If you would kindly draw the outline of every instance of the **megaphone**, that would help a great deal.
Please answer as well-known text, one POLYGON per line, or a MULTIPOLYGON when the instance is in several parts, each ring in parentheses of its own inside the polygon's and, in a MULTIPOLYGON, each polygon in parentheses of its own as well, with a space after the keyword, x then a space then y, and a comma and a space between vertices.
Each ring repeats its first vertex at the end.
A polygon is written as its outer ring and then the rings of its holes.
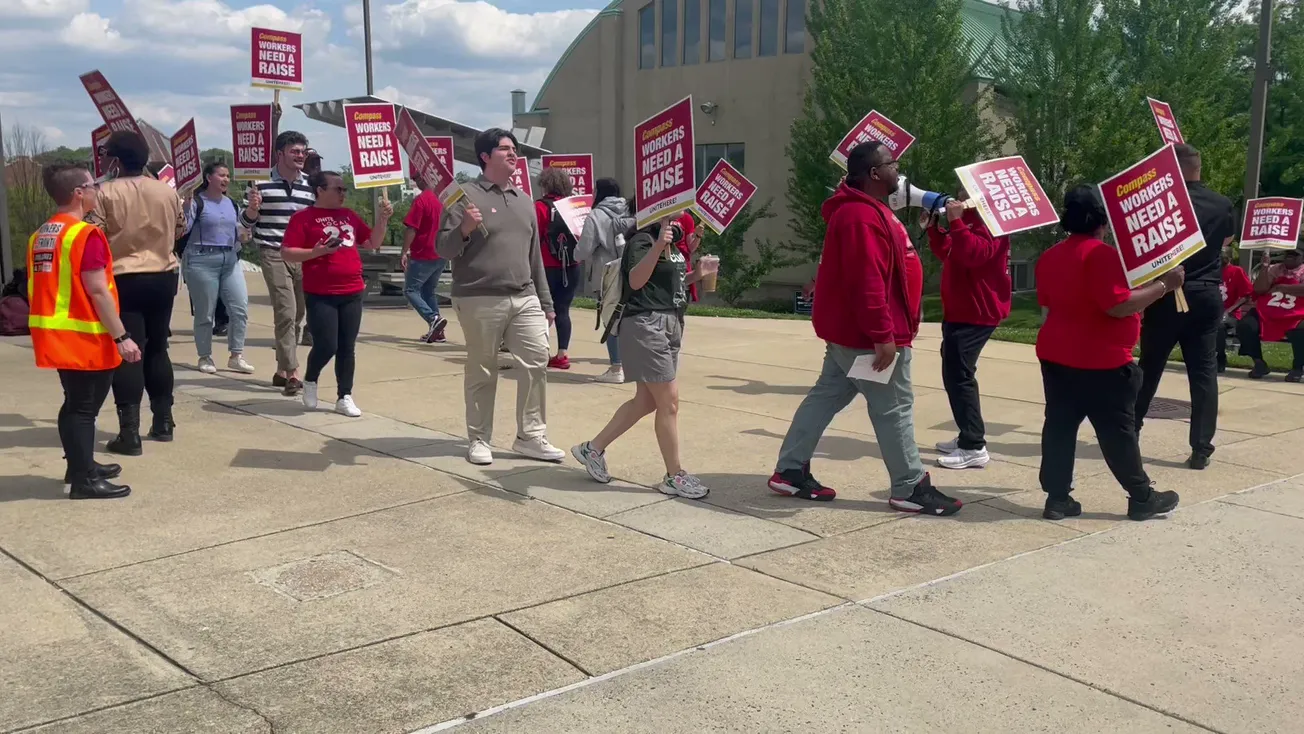
MULTIPOLYGON (((923 190, 909 183, 903 174, 898 180, 899 184, 897 190, 889 196, 888 203, 891 209, 895 211, 908 207, 920 208, 931 213, 942 213, 945 209, 947 202, 955 198, 946 194, 923 190)), ((976 207, 976 201, 972 199, 964 202, 966 208, 972 208, 976 207)))

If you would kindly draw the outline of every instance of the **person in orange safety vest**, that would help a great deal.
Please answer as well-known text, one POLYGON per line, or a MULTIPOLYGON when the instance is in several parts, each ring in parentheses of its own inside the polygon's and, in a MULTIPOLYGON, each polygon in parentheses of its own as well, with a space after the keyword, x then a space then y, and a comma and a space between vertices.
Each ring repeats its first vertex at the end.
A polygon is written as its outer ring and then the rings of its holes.
POLYGON ((82 220, 95 206, 98 186, 89 171, 77 165, 60 163, 43 167, 43 186, 58 206, 56 213, 30 237, 27 257, 30 330, 37 367, 57 370, 64 392, 64 402, 58 414, 58 429, 67 464, 65 479, 72 499, 104 499, 128 496, 130 488, 109 482, 121 473, 121 466, 94 462, 95 420, 110 390, 115 369, 124 361, 139 361, 141 352, 121 323, 108 240, 99 228, 82 220))

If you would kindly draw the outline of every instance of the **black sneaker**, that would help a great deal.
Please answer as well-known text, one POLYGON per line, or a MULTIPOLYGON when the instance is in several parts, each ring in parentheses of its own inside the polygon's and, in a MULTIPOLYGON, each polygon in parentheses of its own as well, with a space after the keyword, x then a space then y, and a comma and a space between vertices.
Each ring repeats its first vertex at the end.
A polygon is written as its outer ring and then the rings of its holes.
POLYGON ((1263 360, 1254 360, 1254 364, 1248 375, 1249 379, 1262 379, 1270 374, 1271 370, 1263 360))
POLYGON ((131 488, 126 485, 116 485, 105 479, 86 479, 72 484, 69 497, 74 500, 89 499, 112 499, 126 497, 131 493, 131 488))
POLYGON ((1193 452, 1189 458, 1188 457, 1187 465, 1190 469, 1197 470, 1202 470, 1208 467, 1211 461, 1210 457, 1202 454, 1193 452))
POLYGON ((1049 520, 1061 520, 1067 517, 1076 517, 1081 515, 1082 507, 1080 503, 1070 497, 1058 498, 1048 496, 1044 508, 1042 517, 1049 520))
POLYGON ((892 497, 889 501, 891 507, 899 511, 910 513, 934 516, 949 516, 958 512, 964 504, 959 500, 948 497, 932 486, 930 475, 926 474, 924 478, 914 487, 912 495, 907 498, 892 497))
POLYGON ((1291 383, 1299 383, 1304 376, 1304 370, 1297 369, 1293 369, 1287 373, 1285 377, 1285 381, 1291 383))
POLYGON ((1144 521, 1157 516, 1166 515, 1175 510, 1179 502, 1179 496, 1177 492, 1152 490, 1148 500, 1141 502, 1129 499, 1128 504, 1128 518, 1135 521, 1144 521))
POLYGON ((776 493, 787 496, 816 501, 832 501, 836 496, 836 491, 831 488, 824 487, 807 471, 790 469, 773 474, 768 483, 769 488, 776 493))
POLYGON ((275 387, 284 388, 287 383, 287 376, 278 373, 273 375, 271 382, 272 386, 275 387))
MULTIPOLYGON (((122 471, 122 466, 118 464, 101 464, 97 462, 93 462, 89 473, 91 480, 102 479, 114 479, 121 475, 122 471)), ((72 484, 72 479, 70 473, 66 470, 64 480, 64 484, 72 484)))
POLYGON ((428 330, 423 340, 427 343, 441 343, 445 341, 444 332, 448 322, 446 318, 441 317, 437 317, 429 326, 428 330))

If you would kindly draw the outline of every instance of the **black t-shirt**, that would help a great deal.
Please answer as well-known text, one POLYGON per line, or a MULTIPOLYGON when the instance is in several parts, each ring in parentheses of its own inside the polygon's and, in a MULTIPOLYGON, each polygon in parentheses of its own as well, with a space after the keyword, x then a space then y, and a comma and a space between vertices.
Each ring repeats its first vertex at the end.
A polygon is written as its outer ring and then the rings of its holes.
POLYGON ((1184 263, 1187 284, 1215 287, 1221 285, 1221 253, 1225 240, 1235 235, 1236 217, 1232 202, 1227 198, 1215 192, 1198 181, 1187 181, 1187 185, 1200 229, 1205 241, 1205 247, 1187 259, 1184 263))
POLYGON ((662 252, 648 281, 640 290, 630 292, 629 275, 654 246, 655 240, 649 232, 641 231, 633 236, 626 245, 622 258, 621 270, 624 289, 628 297, 624 313, 629 314, 662 311, 677 311, 686 308, 687 300, 685 281, 687 266, 684 256, 673 244, 662 252))

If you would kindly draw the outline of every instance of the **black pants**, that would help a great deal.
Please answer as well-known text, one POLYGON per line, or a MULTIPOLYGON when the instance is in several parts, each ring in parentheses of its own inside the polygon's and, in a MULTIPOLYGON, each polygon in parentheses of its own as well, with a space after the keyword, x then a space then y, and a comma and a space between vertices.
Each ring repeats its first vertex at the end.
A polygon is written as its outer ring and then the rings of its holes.
POLYGON ((1217 363, 1217 346, 1223 315, 1220 288, 1194 284, 1184 289, 1189 308, 1184 314, 1177 311, 1174 293, 1166 295, 1144 311, 1140 342, 1141 354, 1139 362, 1143 373, 1143 379, 1135 408, 1136 429, 1139 434, 1146 415, 1157 390, 1173 348, 1180 345, 1187 374, 1192 405, 1189 442, 1194 453, 1207 457, 1214 452, 1213 439, 1216 431, 1218 406, 1217 363))
MULTIPOLYGON (((1257 313, 1252 310, 1237 323, 1237 334, 1241 344, 1240 353, 1257 361, 1263 361, 1262 348, 1261 326, 1257 313)), ((1304 328, 1297 328, 1286 332, 1286 339, 1292 346, 1293 356, 1292 371, 1304 370, 1304 328)))
MULTIPOLYGON (((1234 330, 1238 335, 1238 340, 1241 320, 1232 315, 1227 315, 1217 330, 1217 353, 1216 358, 1217 364, 1220 369, 1225 368, 1227 364, 1227 338, 1229 329, 1234 330)), ((1244 354, 1243 348, 1238 352, 1244 354)))
POLYGON ((305 294, 307 323, 314 342, 308 357, 305 382, 316 383, 323 369, 334 358, 339 398, 352 394, 355 369, 355 347, 360 328, 362 313, 362 293, 351 295, 323 295, 305 294))
POLYGON ((979 388, 976 378, 977 363, 981 352, 996 327, 942 322, 942 378, 954 419, 959 429, 958 448, 968 450, 985 449, 985 425, 981 414, 979 388))
POLYGON ((168 353, 168 342, 173 305, 178 289, 178 272, 126 274, 114 277, 119 296, 121 317, 124 326, 142 351, 142 359, 136 363, 123 362, 114 375, 112 391, 117 406, 140 405, 144 393, 148 393, 152 410, 156 415, 170 410, 173 403, 173 369, 168 353))
POLYGON ((580 264, 573 264, 564 268, 546 268, 546 274, 554 308, 559 350, 568 350, 572 332, 572 323, 570 313, 571 305, 582 275, 580 264))
POLYGON ((1041 361, 1045 400, 1045 420, 1042 433, 1042 460, 1039 479, 1043 490, 1052 497, 1065 498, 1071 493, 1078 431, 1084 419, 1090 420, 1107 464, 1117 481, 1137 501, 1148 501, 1151 490, 1150 481, 1143 465, 1133 413, 1142 379, 1142 371, 1134 362, 1113 370, 1083 370, 1041 361))
POLYGON ((108 395, 114 380, 115 370, 92 371, 58 370, 64 393, 64 401, 58 413, 58 432, 67 463, 68 475, 74 484, 86 477, 92 467, 95 442, 96 418, 108 395))

